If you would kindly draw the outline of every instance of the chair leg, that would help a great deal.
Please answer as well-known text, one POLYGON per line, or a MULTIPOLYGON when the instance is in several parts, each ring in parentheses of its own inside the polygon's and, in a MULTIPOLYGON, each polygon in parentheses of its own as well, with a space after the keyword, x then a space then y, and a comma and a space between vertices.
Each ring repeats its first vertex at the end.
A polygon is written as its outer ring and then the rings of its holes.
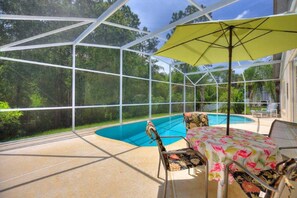
POLYGON ((168 173, 166 169, 165 172, 165 180, 164 193, 164 198, 166 197, 167 189, 168 177, 168 173))
MULTIPOLYGON (((228 198, 228 188, 229 182, 228 184, 229 180, 229 165, 227 165, 226 168, 224 175, 224 182, 225 184, 224 188, 226 189, 223 190, 224 194, 223 196, 224 198, 228 198)), ((217 184, 220 185, 220 183, 217 184)))
POLYGON ((273 196, 271 197, 276 198, 280 198, 284 189, 285 185, 285 178, 283 178, 280 182, 278 187, 278 191, 273 193, 273 196))
POLYGON ((206 164, 205 169, 205 197, 208 198, 208 164, 206 164))
POLYGON ((160 168, 161 162, 161 158, 159 156, 159 160, 158 171, 157 177, 160 178, 160 168))

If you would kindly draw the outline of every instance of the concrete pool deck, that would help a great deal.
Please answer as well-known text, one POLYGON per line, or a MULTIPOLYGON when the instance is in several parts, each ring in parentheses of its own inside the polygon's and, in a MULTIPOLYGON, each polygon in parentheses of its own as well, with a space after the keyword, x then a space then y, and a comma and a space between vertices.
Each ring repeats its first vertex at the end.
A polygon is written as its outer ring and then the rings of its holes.
MULTIPOLYGON (((144 197, 150 198, 163 196, 164 171, 161 167, 161 179, 157 179, 158 159, 158 152, 156 147, 138 147, 122 142, 101 137, 93 133, 97 128, 78 131, 77 134, 71 132, 45 136, 15 141, 0 143, 0 197, 101 197, 119 197, 123 198, 144 197)), ((168 176, 174 179, 168 183, 168 197, 203 197, 204 193, 204 172, 199 172, 198 169, 195 174, 188 175, 187 171, 174 172, 168 176)), ((272 122, 274 118, 261 118, 260 133, 268 133, 272 122)), ((245 197, 237 184, 233 183, 229 189, 229 197, 245 197)), ((246 124, 231 124, 231 127, 249 130, 256 132, 257 128, 257 122, 246 124)), ((217 183, 213 181, 209 183, 209 197, 216 197, 217 183)), ((180 147, 184 145, 182 140, 168 146, 169 149, 180 147)), ((291 197, 297 197, 296 189, 291 197)))

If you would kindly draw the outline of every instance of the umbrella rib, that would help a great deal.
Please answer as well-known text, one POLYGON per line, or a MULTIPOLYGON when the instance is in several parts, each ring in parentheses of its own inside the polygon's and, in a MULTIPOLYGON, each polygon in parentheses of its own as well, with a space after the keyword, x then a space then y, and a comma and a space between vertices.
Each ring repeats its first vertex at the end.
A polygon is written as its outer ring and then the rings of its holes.
MULTIPOLYGON (((233 25, 234 27, 239 28, 236 26, 244 25, 248 23, 250 23, 256 21, 264 19, 262 18, 256 18, 258 19, 249 20, 239 24, 233 25)), ((220 21, 220 23, 221 23, 227 26, 228 27, 229 26, 231 26, 223 21, 220 21)))
MULTIPOLYGON (((264 20, 255 27, 251 29, 252 30, 248 32, 244 37, 240 39, 238 37, 239 41, 233 45, 236 46, 240 41, 240 44, 242 40, 243 40, 253 32, 260 26, 268 20, 270 18, 265 18, 264 20)), ((235 27, 238 28, 240 29, 240 27, 235 27)))
MULTIPOLYGON (((266 31, 268 31, 264 33, 256 37, 255 37, 243 42, 239 40, 234 46, 235 47, 241 46, 240 45, 239 43, 244 44, 249 42, 253 40, 263 36, 270 33, 275 32, 290 33, 296 33, 297 35, 297 31, 280 30, 275 30, 263 29, 258 29, 256 30, 266 31)), ((243 29, 251 29, 249 28, 240 28, 243 29)))
MULTIPOLYGON (((236 43, 241 43, 241 44, 246 52, 249 56, 251 60, 254 60, 249 52, 246 48, 244 44, 245 43, 242 43, 237 34, 234 32, 235 35, 239 41, 236 43)), ((235 44, 233 47, 233 48, 237 47, 235 44)), ((237 45, 239 46, 241 45, 237 45)))
POLYGON ((208 44, 215 45, 219 48, 228 48, 226 46, 217 44, 215 43, 210 42, 202 40, 199 40, 197 37, 196 41, 203 42, 208 44))
MULTIPOLYGON (((276 32, 291 33, 297 33, 297 31, 285 30, 279 30, 265 29, 258 28, 257 30, 264 31, 271 31, 276 32)), ((241 27, 236 27, 239 29, 253 29, 255 28, 241 27)))
POLYGON ((229 39, 228 41, 227 37, 225 33, 225 30, 227 30, 227 28, 223 28, 222 25, 223 24, 227 25, 224 23, 220 23, 222 22, 219 23, 222 31, 223 31, 225 39, 226 39, 226 43, 227 43, 229 47, 229 39))
POLYGON ((221 32, 221 30, 217 30, 217 31, 212 32, 201 36, 199 37, 194 38, 184 42, 177 44, 163 50, 157 52, 156 55, 166 51, 174 48, 187 43, 198 39, 202 38, 206 36, 208 36, 215 33, 220 32, 221 32))
POLYGON ((234 47, 236 47, 240 46, 238 43, 240 42, 242 46, 243 45, 244 47, 244 43, 245 44, 258 38, 266 35, 267 34, 271 33, 273 31, 268 31, 270 32, 266 32, 256 37, 252 38, 251 39, 244 42, 243 42, 239 41, 234 47))
POLYGON ((215 41, 211 43, 210 44, 207 48, 201 55, 198 59, 193 65, 196 65, 208 50, 211 46, 212 48, 213 43, 214 45, 216 41, 220 39, 219 38, 223 37, 221 36, 224 35, 224 31, 219 37, 217 37, 215 41))

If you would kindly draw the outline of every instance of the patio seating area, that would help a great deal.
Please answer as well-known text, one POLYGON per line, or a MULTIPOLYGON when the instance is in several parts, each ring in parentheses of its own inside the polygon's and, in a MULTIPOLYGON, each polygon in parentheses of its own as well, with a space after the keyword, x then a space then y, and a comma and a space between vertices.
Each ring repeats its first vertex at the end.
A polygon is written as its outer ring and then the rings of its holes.
MULTIPOLYGON (((126 143, 101 137, 92 133, 98 128, 92 128, 92 129, 80 131, 76 134, 70 132, 62 134, 45 136, 41 138, 35 138, 4 143, 0 143, 0 173, 1 177, 0 188, 0 193, 1 197, 34 197, 42 195, 45 197, 55 197, 63 195, 65 197, 95 197, 99 195, 102 197, 125 197, 129 198, 134 197, 163 197, 163 187, 165 175, 163 169, 161 169, 161 179, 157 179, 158 151, 157 147, 136 147, 126 143)), ((167 197, 195 197, 204 192, 204 174, 203 169, 195 169, 195 174, 188 175, 188 170, 170 173, 167 193, 167 197)), ((263 118, 261 122, 260 132, 268 134, 272 122, 275 118, 263 118)), ((242 197, 243 195, 238 185, 234 183, 229 188, 229 197, 242 197)), ((250 124, 230 124, 234 128, 243 128, 247 130, 256 131, 257 125, 257 121, 250 124)), ((209 197, 216 197, 217 182, 213 181, 209 183, 209 197)), ((180 146, 184 142, 180 141, 168 146, 169 150, 180 146)))
MULTIPOLYGON (((33 0, 29 1, 2 1, 0 8, 1 39, 0 45, 0 198, 55 197, 77 198, 86 197, 115 198, 190 198, 194 197, 221 198, 226 195, 230 198, 246 197, 242 187, 231 178, 228 183, 228 171, 238 171, 234 166, 238 163, 258 177, 262 171, 275 170, 278 163, 287 158, 296 158, 297 92, 297 1, 261 0, 251 3, 247 0, 216 0, 212 1, 188 0, 95 0, 81 1, 73 0, 45 1, 33 0)), ((290 182, 296 189, 291 192, 285 186, 282 197, 297 197, 297 182, 290 182)), ((295 165, 294 170, 287 174, 277 173, 283 181, 296 172, 295 165)))

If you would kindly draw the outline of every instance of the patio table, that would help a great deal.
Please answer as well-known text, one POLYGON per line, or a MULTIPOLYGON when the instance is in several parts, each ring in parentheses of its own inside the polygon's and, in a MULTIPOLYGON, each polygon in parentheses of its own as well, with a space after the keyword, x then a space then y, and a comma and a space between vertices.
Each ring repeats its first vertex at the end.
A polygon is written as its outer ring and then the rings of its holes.
MULTIPOLYGON (((273 168, 275 168, 276 164, 282 160, 282 157, 277 145, 269 137, 256 133, 245 130, 230 128, 230 135, 226 136, 226 127, 196 127, 198 128, 189 129, 187 133, 186 137, 195 151, 196 149, 207 157, 209 166, 209 180, 214 180, 219 182, 218 187, 218 197, 222 197, 224 184, 224 173, 226 164, 227 164, 233 160, 238 162, 244 166, 250 171, 255 174, 257 174, 262 170, 273 168)), ((230 177, 229 183, 232 183, 234 179, 230 177)))

